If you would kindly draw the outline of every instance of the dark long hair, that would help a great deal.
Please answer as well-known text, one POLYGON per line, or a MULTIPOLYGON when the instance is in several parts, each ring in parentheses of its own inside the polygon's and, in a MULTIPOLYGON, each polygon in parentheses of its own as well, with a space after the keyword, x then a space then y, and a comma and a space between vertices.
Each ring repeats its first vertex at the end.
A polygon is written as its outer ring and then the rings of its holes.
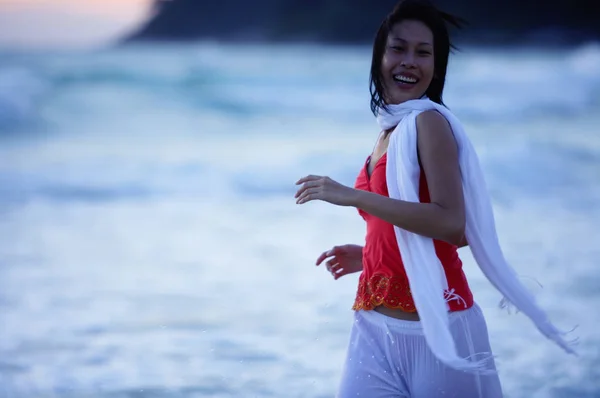
POLYGON ((462 19, 444 12, 438 9, 428 0, 401 0, 381 23, 374 40, 370 77, 371 110, 375 116, 380 108, 386 109, 385 97, 385 90, 381 68, 382 61, 386 48, 388 36, 394 25, 404 20, 414 20, 422 22, 432 31, 434 40, 433 46, 434 60, 434 77, 425 94, 434 102, 444 105, 442 98, 446 75, 449 56, 451 50, 456 48, 450 40, 447 24, 460 28, 467 23, 462 19))

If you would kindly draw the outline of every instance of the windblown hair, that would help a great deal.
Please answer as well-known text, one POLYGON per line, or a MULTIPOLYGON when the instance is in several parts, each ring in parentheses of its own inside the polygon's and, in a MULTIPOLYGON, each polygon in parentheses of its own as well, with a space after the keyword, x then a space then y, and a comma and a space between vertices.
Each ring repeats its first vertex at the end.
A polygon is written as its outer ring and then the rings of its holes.
POLYGON ((401 0, 386 17, 381 24, 376 34, 374 41, 370 77, 370 90, 371 98, 370 107, 375 116, 380 108, 386 109, 387 105, 385 101, 386 96, 381 67, 389 33, 397 23, 406 20, 414 20, 419 21, 426 25, 433 33, 434 77, 425 94, 432 101, 444 105, 442 98, 450 51, 457 48, 451 43, 448 28, 448 24, 460 29, 466 22, 462 19, 437 9, 429 0, 401 0))

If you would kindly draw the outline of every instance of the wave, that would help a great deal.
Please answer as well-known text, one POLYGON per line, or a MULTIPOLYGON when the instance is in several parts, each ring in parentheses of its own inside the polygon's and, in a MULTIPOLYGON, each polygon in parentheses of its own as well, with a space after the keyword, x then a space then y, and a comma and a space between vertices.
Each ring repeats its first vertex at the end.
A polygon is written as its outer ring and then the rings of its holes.
MULTIPOLYGON (((6 167, 0 174, 0 203, 14 205, 25 204, 35 201, 58 203, 91 203, 136 202, 182 198, 197 198, 208 201, 241 201, 268 198, 293 202, 293 196, 298 187, 293 184, 303 174, 310 173, 325 174, 346 185, 352 186, 370 147, 356 146, 356 150, 347 149, 356 138, 348 138, 340 144, 347 147, 344 152, 333 146, 326 151, 314 153, 314 145, 301 146, 302 137, 290 134, 289 139, 278 141, 282 152, 280 158, 265 162, 260 160, 262 155, 259 151, 250 159, 232 162, 227 159, 211 159, 200 152, 197 156, 199 160, 161 159, 156 155, 138 155, 134 152, 123 154, 122 160, 100 161, 101 153, 97 153, 87 160, 78 156, 68 160, 73 154, 62 149, 60 155, 65 161, 29 165, 11 169, 6 167)), ((530 199, 534 201, 544 198, 561 201, 561 205, 580 212, 592 211, 600 198, 600 188, 592 183, 597 174, 600 157, 600 147, 571 145, 564 139, 558 142, 541 142, 530 137, 519 143, 509 137, 506 144, 492 143, 482 154, 482 162, 493 191, 494 199, 501 205, 511 205, 511 194, 518 192, 519 200, 530 199)), ((256 147, 268 145, 270 138, 265 135, 254 138, 256 147)), ((155 153, 151 146, 161 144, 146 142, 146 150, 155 153)), ((230 156, 240 156, 239 152, 233 151, 230 156)), ((201 143, 190 143, 195 146, 201 143)))
MULTIPOLYGON (((0 68, 0 131, 36 117, 45 118, 46 114, 72 116, 74 102, 88 110, 86 114, 103 118, 112 110, 132 107, 131 111, 149 112, 153 109, 132 109, 139 104, 128 98, 140 95, 177 106, 182 114, 199 111, 227 116, 266 116, 280 114, 340 118, 371 118, 368 108, 368 49, 338 49, 332 52, 322 47, 301 47, 296 50, 273 48, 248 48, 236 46, 198 47, 192 46, 174 49, 156 47, 155 52, 130 49, 116 49, 97 54, 45 55, 12 58, 9 67, 0 68), (115 97, 110 107, 97 107, 94 95, 100 88, 115 97), (59 101, 65 98, 75 98, 75 101, 59 101)), ((513 49, 491 50, 473 49, 457 56, 450 65, 446 93, 446 103, 463 117, 486 120, 511 119, 544 115, 571 116, 596 111, 600 106, 600 43, 591 44, 567 51, 550 51, 513 49)))
POLYGON ((21 68, 9 67, 0 69, 0 132, 35 117, 38 104, 47 89, 47 82, 37 76, 26 68, 21 68))
POLYGON ((495 52, 474 54, 468 59, 451 68, 448 85, 447 98, 457 111, 468 117, 495 120, 500 119, 511 120, 544 116, 571 117, 598 110, 600 106, 600 44, 593 43, 568 51, 543 52, 538 50, 507 52, 495 52))

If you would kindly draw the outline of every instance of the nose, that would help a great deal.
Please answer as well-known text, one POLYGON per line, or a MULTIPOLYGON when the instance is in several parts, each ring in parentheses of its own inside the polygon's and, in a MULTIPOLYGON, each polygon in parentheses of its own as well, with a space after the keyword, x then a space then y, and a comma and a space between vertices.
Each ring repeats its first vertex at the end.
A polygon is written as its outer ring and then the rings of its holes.
POLYGON ((401 65, 405 67, 414 67, 415 63, 415 58, 413 53, 411 52, 406 52, 408 53, 404 54, 404 57, 401 62, 401 65))

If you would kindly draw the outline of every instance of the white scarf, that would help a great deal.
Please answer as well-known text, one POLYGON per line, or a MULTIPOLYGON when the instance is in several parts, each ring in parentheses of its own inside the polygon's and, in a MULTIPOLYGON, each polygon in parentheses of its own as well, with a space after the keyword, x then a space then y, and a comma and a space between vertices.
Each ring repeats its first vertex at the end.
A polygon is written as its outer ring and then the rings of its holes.
MULTIPOLYGON (((386 173, 388 191, 391 198, 411 202, 419 202, 419 185, 420 167, 417 154, 417 137, 416 118, 419 113, 429 110, 438 110, 450 124, 457 144, 466 214, 466 237, 474 258, 485 276, 504 297, 501 306, 509 303, 528 316, 542 333, 569 353, 575 353, 562 338, 563 333, 555 328, 529 291, 520 283, 515 272, 506 261, 499 245, 491 203, 477 155, 460 122, 448 109, 424 97, 395 105, 390 105, 388 111, 380 109, 377 120, 382 130, 386 130, 395 127, 389 142, 386 173)), ((485 359, 470 361, 457 355, 454 342, 450 333, 447 302, 458 298, 448 296, 448 285, 443 267, 436 254, 432 239, 394 226, 394 229, 415 304, 420 317, 426 341, 436 357, 444 363, 454 368, 466 370, 485 370, 485 359)))

